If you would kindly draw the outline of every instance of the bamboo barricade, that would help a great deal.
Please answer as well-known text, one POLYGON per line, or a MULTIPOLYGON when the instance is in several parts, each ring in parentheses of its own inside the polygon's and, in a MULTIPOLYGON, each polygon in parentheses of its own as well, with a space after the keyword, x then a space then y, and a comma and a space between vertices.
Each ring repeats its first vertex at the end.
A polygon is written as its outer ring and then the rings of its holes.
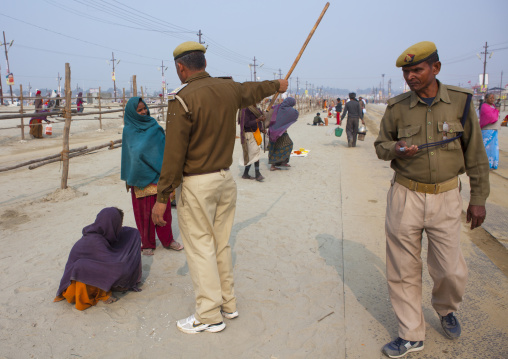
MULTIPOLYGON (((314 33, 321 21, 330 4, 331 3, 327 2, 319 17, 311 31, 308 36, 299 53, 294 61, 292 66, 288 72, 285 77, 285 80, 288 80, 299 61, 308 44, 314 33)), ((272 107, 276 100, 278 96, 277 92, 272 98, 271 102, 266 110, 268 112, 272 107)))
MULTIPOLYGON (((4 115, 0 115, 0 120, 1 120, 32 117, 37 116, 41 116, 41 115, 49 117, 50 116, 65 116, 65 110, 60 111, 55 111, 40 113, 28 113, 22 114, 4 115)), ((101 111, 92 111, 84 113, 72 113, 72 117, 81 116, 96 115, 101 113, 103 114, 119 112, 124 111, 123 107, 118 109, 116 109, 101 111)), ((167 105, 158 105, 154 106, 149 106, 148 109, 156 108, 167 107, 167 105)), ((81 119, 84 120, 97 120, 95 119, 81 119)), ((0 129, 6 129, 5 127, 0 129)), ((21 127, 18 126, 14 128, 21 127)))
POLYGON ((70 64, 66 62, 65 67, 65 96, 66 100, 65 111, 65 122, 63 134, 63 141, 62 158, 63 166, 62 170, 61 189, 66 189, 69 169, 69 140, 71 121, 71 88, 70 79, 71 77, 70 64))
MULTIPOLYGON (((16 164, 11 166, 0 168, 0 172, 2 172, 22 167, 35 163, 57 158, 61 158, 62 154, 63 153, 59 153, 57 154, 40 158, 16 164)), ((83 146, 81 147, 69 150, 69 153, 77 152, 85 150, 89 147, 83 146)))
MULTIPOLYGON (((25 113, 24 105, 24 101, 30 101, 36 99, 49 100, 54 99, 49 97, 27 97, 23 96, 23 88, 20 84, 20 95, 16 96, 20 102, 20 107, 19 114, 15 112, 4 112, 4 114, 0 113, 0 120, 16 119, 20 118, 21 124, 14 127, 2 127, 0 130, 4 130, 20 128, 21 132, 21 139, 25 141, 25 127, 29 126, 24 124, 24 118, 28 118, 42 116, 47 117, 51 117, 54 119, 49 123, 65 122, 65 119, 67 104, 71 102, 65 97, 57 99, 60 100, 65 100, 66 104, 65 108, 59 108, 46 112, 35 112, 25 113), (63 120, 58 118, 63 116, 63 120)), ((105 119, 104 114, 113 113, 122 111, 121 117, 124 118, 125 114, 126 99, 125 92, 125 88, 123 88, 123 99, 122 103, 118 109, 103 110, 103 98, 101 89, 99 87, 99 94, 97 98, 99 102, 99 107, 98 111, 92 111, 79 113, 74 110, 76 109, 71 109, 72 117, 71 121, 77 121, 76 117, 94 115, 100 115, 92 119, 78 119, 81 120, 99 120, 99 130, 103 130, 102 120, 105 119)), ((155 109, 167 107, 161 99, 161 105, 148 106, 149 109, 155 109)), ((33 124, 33 126, 44 126, 44 122, 39 124, 33 124)), ((136 85, 134 95, 137 95, 137 85, 136 85)), ((136 82, 136 74, 133 77, 134 82, 136 82)), ((142 94, 144 97, 143 88, 142 90, 142 94)), ((112 120, 116 118, 108 118, 112 120)), ((74 99, 71 96, 70 100, 74 99)), ((111 108, 109 105, 107 108, 111 108)))
MULTIPOLYGON (((111 141, 108 143, 88 148, 86 148, 78 151, 77 150, 72 154, 68 154, 68 158, 78 157, 77 156, 88 154, 94 151, 107 147, 109 147, 109 149, 113 149, 121 147, 122 139, 119 140, 111 141)), ((57 155, 57 157, 52 159, 49 159, 45 161, 29 166, 30 170, 40 167, 44 165, 60 161, 62 161, 62 158, 58 158, 61 155, 57 155)))

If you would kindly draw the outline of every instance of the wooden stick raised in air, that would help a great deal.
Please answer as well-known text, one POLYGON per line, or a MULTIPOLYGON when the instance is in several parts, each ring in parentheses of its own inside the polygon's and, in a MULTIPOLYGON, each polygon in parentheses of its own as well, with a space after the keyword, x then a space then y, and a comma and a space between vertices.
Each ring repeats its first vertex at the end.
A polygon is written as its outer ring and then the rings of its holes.
MULTIPOLYGON (((300 51, 288 73, 286 74, 285 79, 288 80, 299 61, 308 44, 319 24, 330 4, 331 3, 327 2, 319 17, 311 31, 308 36, 300 51)), ((272 99, 266 111, 269 111, 275 102, 279 94, 280 93, 276 93, 272 98, 272 99)))

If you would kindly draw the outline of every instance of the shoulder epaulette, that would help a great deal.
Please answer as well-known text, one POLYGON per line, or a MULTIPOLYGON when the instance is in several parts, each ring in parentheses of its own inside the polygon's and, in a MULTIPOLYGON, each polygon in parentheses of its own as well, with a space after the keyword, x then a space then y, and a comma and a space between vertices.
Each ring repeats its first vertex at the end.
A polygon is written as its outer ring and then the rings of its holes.
POLYGON ((169 101, 175 100, 175 96, 184 88, 189 84, 186 83, 184 84, 183 84, 179 87, 178 87, 171 91, 168 95, 169 101))
POLYGON ((232 76, 220 76, 218 77, 215 78, 225 79, 229 79, 232 80, 233 79, 232 76))
POLYGON ((387 103, 389 105, 387 106, 392 106, 397 103, 400 102, 405 99, 410 97, 411 96, 411 92, 406 92, 389 99, 387 103))
POLYGON ((187 105, 186 104, 181 97, 177 95, 180 91, 188 85, 186 82, 185 84, 183 84, 179 87, 171 91, 168 95, 168 101, 171 101, 178 100, 184 109, 186 113, 187 116, 190 116, 190 112, 187 105))
POLYGON ((456 86, 448 85, 446 85, 447 89, 453 91, 460 92, 468 94, 473 94, 473 91, 469 89, 464 88, 456 86))

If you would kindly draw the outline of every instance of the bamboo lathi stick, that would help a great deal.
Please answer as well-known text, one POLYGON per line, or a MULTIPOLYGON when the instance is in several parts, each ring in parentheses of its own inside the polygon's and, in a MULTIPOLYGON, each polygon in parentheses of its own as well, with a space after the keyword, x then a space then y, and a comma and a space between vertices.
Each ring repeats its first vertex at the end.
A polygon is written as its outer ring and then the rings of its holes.
MULTIPOLYGON (((293 64, 289 71, 288 72, 285 77, 285 80, 288 80, 299 61, 308 44, 314 33, 321 21, 330 4, 331 3, 327 2, 319 17, 311 31, 308 36, 293 64)), ((277 98, 279 94, 280 93, 276 93, 272 98, 272 99, 269 105, 266 110, 267 112, 271 109, 277 98)))

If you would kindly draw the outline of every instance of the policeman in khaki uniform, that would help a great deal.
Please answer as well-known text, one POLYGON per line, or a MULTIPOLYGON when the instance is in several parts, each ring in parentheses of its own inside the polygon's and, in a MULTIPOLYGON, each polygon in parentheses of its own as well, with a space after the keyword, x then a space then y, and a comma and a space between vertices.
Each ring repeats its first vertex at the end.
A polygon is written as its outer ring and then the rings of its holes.
POLYGON ((462 200, 458 175, 466 172, 470 179, 471 194, 467 215, 467 221, 473 229, 481 225, 486 216, 485 202, 489 194, 489 166, 477 117, 470 99, 470 90, 442 84, 436 79, 441 67, 435 43, 424 41, 411 46, 400 55, 395 65, 402 68, 404 78, 412 91, 400 95, 390 99, 380 125, 379 135, 374 144, 378 158, 391 162, 391 167, 395 172, 387 198, 386 220, 385 225, 387 242, 386 246, 387 276, 390 297, 399 325, 398 338, 384 346, 383 353, 392 358, 402 357, 410 352, 422 350, 425 337, 425 320, 422 310, 422 270, 421 249, 422 231, 426 231, 428 239, 428 269, 434 283, 432 294, 432 305, 439 315, 445 335, 451 339, 459 338, 461 332, 460 325, 454 314, 462 300, 467 279, 467 269, 460 247, 462 200))
POLYGON ((218 332, 226 328, 222 318, 232 319, 238 316, 234 286, 229 238, 235 214, 237 191, 236 184, 229 170, 232 160, 236 131, 236 114, 238 109, 248 107, 277 92, 286 92, 288 80, 236 83, 230 78, 213 78, 206 72, 205 47, 197 42, 184 42, 173 51, 177 73, 183 85, 171 93, 168 105, 165 152, 158 187, 157 201, 152 210, 153 223, 160 226, 166 225, 163 216, 171 192, 181 185, 181 191, 177 195, 178 222, 185 248, 187 260, 195 292, 196 304, 195 314, 177 322, 178 329, 186 333, 218 332))

